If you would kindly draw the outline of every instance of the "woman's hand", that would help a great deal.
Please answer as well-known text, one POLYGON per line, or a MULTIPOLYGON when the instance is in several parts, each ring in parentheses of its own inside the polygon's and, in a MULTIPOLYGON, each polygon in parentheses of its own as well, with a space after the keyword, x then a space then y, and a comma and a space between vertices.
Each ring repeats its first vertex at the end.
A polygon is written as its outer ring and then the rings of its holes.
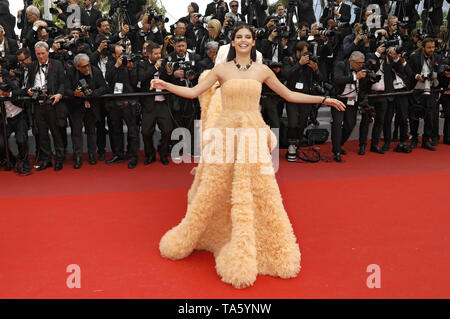
POLYGON ((326 98, 323 104, 334 107, 335 108, 340 111, 345 111, 346 107, 344 103, 336 99, 332 98, 326 98))
POLYGON ((150 91, 154 89, 163 90, 167 90, 167 82, 164 81, 159 79, 153 79, 151 82, 150 91))

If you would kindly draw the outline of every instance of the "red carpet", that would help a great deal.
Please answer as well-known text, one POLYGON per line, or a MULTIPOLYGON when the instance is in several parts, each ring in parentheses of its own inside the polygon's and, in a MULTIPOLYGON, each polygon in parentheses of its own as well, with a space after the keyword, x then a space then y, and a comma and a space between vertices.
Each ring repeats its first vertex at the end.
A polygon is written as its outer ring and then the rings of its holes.
MULTIPOLYGON (((357 142, 350 142, 346 149, 345 163, 294 164, 282 160, 277 177, 286 207, 299 242, 302 255, 302 270, 297 278, 288 280, 259 275, 253 287, 237 290, 222 282, 216 273, 212 253, 196 252, 184 260, 172 261, 161 258, 158 249, 159 240, 165 231, 177 224, 185 213, 187 191, 193 178, 189 173, 194 164, 164 166, 158 162, 145 167, 141 161, 136 169, 128 170, 124 164, 90 166, 86 161, 80 170, 73 170, 71 160, 67 160, 61 173, 48 169, 23 178, 11 172, 0 171, 0 298, 450 298, 450 206, 448 202, 450 185, 450 146, 439 144, 437 153, 418 148, 411 154, 388 153, 384 155, 369 153, 365 157, 357 156, 357 142), (77 263, 81 269, 81 288, 69 289, 66 285, 67 276, 66 266, 77 263), (366 281, 369 274, 366 270, 371 263, 381 267, 381 288, 367 288, 366 281)), ((321 149, 328 151, 330 146, 326 145, 321 149)))

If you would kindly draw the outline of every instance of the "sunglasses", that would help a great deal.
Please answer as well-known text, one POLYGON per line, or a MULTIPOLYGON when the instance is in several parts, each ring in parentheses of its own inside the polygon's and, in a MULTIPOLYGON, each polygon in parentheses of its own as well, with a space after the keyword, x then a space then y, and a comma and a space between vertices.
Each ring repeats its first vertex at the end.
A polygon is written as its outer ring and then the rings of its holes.
POLYGON ((237 5, 230 5, 231 8, 237 8, 239 6, 237 5))

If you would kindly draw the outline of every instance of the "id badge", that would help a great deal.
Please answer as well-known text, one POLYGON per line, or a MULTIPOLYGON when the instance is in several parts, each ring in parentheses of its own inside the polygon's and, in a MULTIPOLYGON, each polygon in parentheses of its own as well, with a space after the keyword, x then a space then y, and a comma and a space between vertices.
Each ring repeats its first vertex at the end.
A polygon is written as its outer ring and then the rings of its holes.
POLYGON ((115 83, 114 90, 114 94, 122 94, 123 92, 123 83, 115 83))
POLYGON ((355 98, 348 98, 347 101, 347 105, 352 106, 356 105, 355 104, 355 98))
POLYGON ((303 83, 299 82, 297 84, 296 82, 295 88, 300 90, 303 89, 304 85, 303 87, 303 83))

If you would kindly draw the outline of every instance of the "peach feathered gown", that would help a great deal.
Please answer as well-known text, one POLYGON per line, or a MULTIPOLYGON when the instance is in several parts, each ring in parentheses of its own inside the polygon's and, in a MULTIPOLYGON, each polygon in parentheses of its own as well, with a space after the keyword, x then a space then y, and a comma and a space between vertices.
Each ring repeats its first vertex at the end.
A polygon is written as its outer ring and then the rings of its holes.
MULTIPOLYGON (((218 83, 199 97, 202 111, 202 131, 213 128, 223 133, 223 147, 216 146, 221 144, 216 135, 216 141, 203 135, 202 148, 202 159, 196 169, 194 181, 188 193, 188 205, 186 214, 179 224, 170 230, 162 237, 159 247, 162 256, 173 260, 185 258, 195 250, 208 250, 215 255, 216 269, 223 281, 232 284, 236 289, 252 286, 258 274, 276 276, 283 278, 295 277, 300 270, 300 252, 293 229, 283 205, 281 196, 273 171, 267 139, 273 150, 276 140, 262 118, 259 105, 262 84, 257 80, 235 79, 226 82, 218 89, 218 83), (244 148, 238 146, 237 137, 232 144, 226 137, 226 128, 255 128, 257 132, 267 131, 269 137, 260 143, 250 143, 248 138, 244 148), (223 157, 223 163, 209 162, 205 161, 206 151, 215 158, 223 157), (230 162, 225 161, 226 149, 231 150, 235 150, 234 161, 230 162), (252 153, 262 153, 256 162, 249 157, 252 153), (240 156, 246 160, 236 161, 239 152, 246 152, 240 156)), ((263 140, 266 134, 259 133, 258 140, 263 140)), ((205 73, 200 77, 200 81, 204 78, 205 73)))

